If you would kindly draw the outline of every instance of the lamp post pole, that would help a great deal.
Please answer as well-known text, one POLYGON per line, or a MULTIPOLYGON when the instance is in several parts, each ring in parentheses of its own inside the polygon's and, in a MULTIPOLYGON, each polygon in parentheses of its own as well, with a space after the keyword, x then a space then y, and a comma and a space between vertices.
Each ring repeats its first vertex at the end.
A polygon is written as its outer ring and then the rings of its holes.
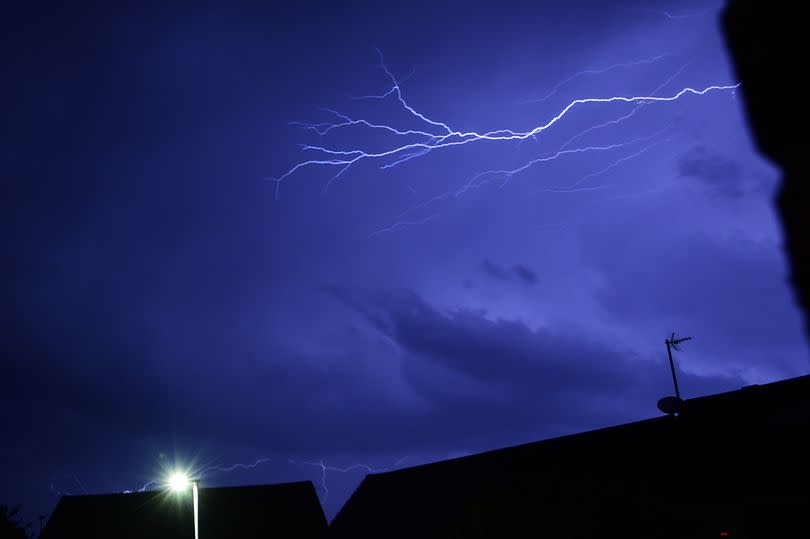
POLYGON ((193 505, 194 529, 195 539, 199 539, 199 480, 193 479, 195 480, 191 480, 192 487, 193 505))
POLYGON ((176 471, 168 478, 167 485, 169 488, 178 494, 186 492, 190 483, 192 490, 193 512, 194 525, 194 535, 195 539, 199 539, 199 479, 193 478, 189 478, 185 472, 180 471, 176 471))

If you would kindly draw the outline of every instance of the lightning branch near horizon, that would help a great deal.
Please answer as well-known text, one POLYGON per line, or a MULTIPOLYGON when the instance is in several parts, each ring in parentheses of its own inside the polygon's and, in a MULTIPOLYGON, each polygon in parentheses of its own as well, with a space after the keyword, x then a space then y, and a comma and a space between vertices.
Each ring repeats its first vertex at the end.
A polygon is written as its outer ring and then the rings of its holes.
POLYGON ((697 89, 688 86, 668 96, 651 95, 592 97, 574 99, 548 120, 528 130, 517 130, 505 128, 482 132, 457 130, 444 122, 433 119, 418 110, 406 101, 400 83, 387 66, 381 51, 377 49, 381 67, 393 85, 383 94, 362 96, 358 99, 383 99, 394 97, 404 111, 426 126, 422 129, 405 129, 382 123, 375 123, 365 119, 357 119, 331 109, 325 109, 340 121, 315 124, 296 122, 290 123, 322 136, 334 130, 351 126, 359 126, 372 130, 380 130, 399 139, 405 139, 402 143, 389 145, 388 149, 374 150, 362 147, 347 149, 317 145, 302 145, 302 151, 313 152, 317 157, 300 161, 278 177, 269 179, 276 182, 275 194, 278 198, 281 183, 304 167, 339 167, 338 172, 329 179, 324 187, 324 192, 352 166, 361 161, 384 161, 379 165, 382 169, 394 167, 412 159, 425 156, 431 152, 482 141, 495 142, 520 141, 537 137, 566 117, 572 109, 589 104, 632 103, 640 105, 676 101, 688 95, 701 96, 711 92, 737 89, 741 84, 713 85, 697 89))
MULTIPOLYGON (((77 473, 74 472, 66 475, 70 477, 75 485, 79 487, 84 494, 87 494, 88 492, 83 483, 80 481, 77 473)), ((68 496, 73 494, 69 491, 64 491, 56 488, 52 480, 49 484, 49 490, 59 496, 68 495, 68 496)))
MULTIPOLYGON (((412 458, 408 455, 396 459, 391 466, 381 467, 374 467, 367 464, 358 463, 343 467, 336 466, 327 464, 323 458, 318 461, 312 461, 289 458, 288 459, 263 457, 250 462, 236 463, 225 465, 216 465, 210 464, 189 469, 177 464, 177 469, 181 469, 188 475, 199 479, 203 479, 219 472, 228 473, 238 470, 252 470, 263 464, 274 462, 285 462, 291 465, 316 467, 321 470, 320 479, 320 489, 323 494, 320 502, 325 503, 329 496, 328 476, 329 472, 348 473, 359 471, 363 473, 380 473, 399 468, 405 460, 412 458)), ((149 480, 138 488, 121 490, 121 494, 141 493, 146 492, 149 487, 165 485, 165 478, 149 480)), ((51 481, 49 486, 51 491, 59 496, 71 495, 71 492, 57 489, 51 481)), ((88 493, 75 474, 70 474, 76 484, 80 486, 84 494, 88 493)), ((174 470, 164 470, 165 475, 169 475, 174 470)))
POLYGON ((273 461, 268 457, 264 457, 256 460, 252 463, 237 463, 225 466, 209 465, 203 468, 201 472, 202 474, 206 474, 214 472, 223 472, 227 473, 238 469, 247 470, 253 469, 262 464, 273 461))
MULTIPOLYGON (((356 464, 341 468, 325 464, 323 459, 317 462, 307 461, 296 461, 290 458, 289 462, 293 464, 302 464, 317 467, 321 469, 321 484, 323 495, 320 503, 325 504, 328 498, 329 490, 327 480, 328 472, 331 471, 343 473, 348 473, 357 470, 363 470, 366 474, 371 473, 381 473, 386 471, 390 471, 391 468, 374 468, 364 464, 356 464)), ((407 457, 398 460, 393 467, 397 467, 397 463, 399 463, 407 457)))

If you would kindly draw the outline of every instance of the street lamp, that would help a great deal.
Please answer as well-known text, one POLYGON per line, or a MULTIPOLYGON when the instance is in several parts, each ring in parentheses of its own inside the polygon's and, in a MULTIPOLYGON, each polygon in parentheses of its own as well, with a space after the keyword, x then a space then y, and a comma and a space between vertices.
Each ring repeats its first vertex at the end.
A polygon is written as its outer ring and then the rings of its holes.
POLYGON ((190 484, 192 487, 193 504, 194 528, 195 539, 199 539, 199 479, 191 479, 185 474, 181 472, 176 472, 170 476, 168 483, 171 490, 178 492, 182 492, 186 490, 190 484))

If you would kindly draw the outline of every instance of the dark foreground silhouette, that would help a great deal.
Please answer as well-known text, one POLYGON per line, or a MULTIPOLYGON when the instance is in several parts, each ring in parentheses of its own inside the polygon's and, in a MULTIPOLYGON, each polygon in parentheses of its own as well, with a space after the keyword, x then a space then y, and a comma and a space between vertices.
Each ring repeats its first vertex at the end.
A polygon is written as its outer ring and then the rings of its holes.
POLYGON ((801 13, 801 4, 790 0, 770 0, 766 2, 751 0, 730 0, 722 20, 726 39, 741 88, 748 119, 759 150, 782 169, 782 180, 776 204, 780 216, 791 273, 791 280, 799 304, 804 312, 805 332, 810 338, 810 318, 806 315, 810 304, 810 245, 804 236, 810 228, 810 187, 808 183, 807 126, 807 104, 805 76, 802 69, 806 63, 806 43, 808 32, 808 18, 801 13))
MULTIPOLYGON (((366 477, 328 529, 312 482, 264 486, 200 489, 200 536, 205 539, 241 537, 361 537, 410 538, 494 537, 666 539, 810 537, 810 464, 810 375, 683 401, 679 413, 627 424, 366 477)), ((42 539, 120 537, 193 538, 192 498, 188 492, 153 491, 141 493, 62 497, 46 527, 42 539)))
POLYGON ((27 534, 24 526, 18 517, 19 509, 15 507, 11 507, 4 505, 0 505, 0 539, 27 539, 27 534))
POLYGON ((810 375, 685 401, 679 414, 484 453, 388 473, 368 475, 329 527, 331 537, 501 537, 578 538, 621 537, 625 539, 745 537, 749 538, 810 537, 810 477, 808 461, 810 450, 810 375))
MULTIPOLYGON (((216 488, 201 488, 199 498, 199 525, 201 539, 293 537, 308 538, 323 537, 328 525, 313 485, 310 481, 272 485, 216 488)), ((145 492, 62 497, 43 531, 42 539, 97 538, 194 539, 194 526, 191 492, 149 491, 145 492)))

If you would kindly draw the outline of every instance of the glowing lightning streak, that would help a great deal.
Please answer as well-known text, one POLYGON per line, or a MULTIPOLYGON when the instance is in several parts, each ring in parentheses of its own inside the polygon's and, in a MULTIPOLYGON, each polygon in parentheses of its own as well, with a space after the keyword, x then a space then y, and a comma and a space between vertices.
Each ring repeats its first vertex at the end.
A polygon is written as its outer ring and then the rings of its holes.
MULTIPOLYGON (((646 103, 642 102, 637 105, 628 113, 616 119, 608 121, 604 123, 589 127, 573 136, 560 147, 561 150, 569 146, 574 141, 588 133, 607 127, 614 125, 617 125, 632 117, 640 110, 646 106, 646 103)), ((652 95, 656 95, 666 86, 679 75, 680 75, 689 64, 685 64, 677 71, 669 77, 651 92, 652 95)))
POLYGON ((59 496, 67 496, 71 495, 71 493, 67 491, 62 491, 56 488, 52 482, 50 484, 50 490, 59 496))
POLYGON ((409 112, 416 117, 425 122, 438 127, 442 127, 449 135, 453 134, 453 131, 447 124, 429 119, 408 105, 403 96, 400 85, 395 77, 388 68, 385 62, 384 57, 380 49, 376 49, 380 60, 380 66, 391 80, 393 84, 392 88, 384 94, 379 96, 364 96, 358 99, 382 99, 393 93, 395 93, 400 104, 409 112))
MULTIPOLYGON (((301 464, 318 467, 322 470, 321 481, 324 494, 322 503, 326 502, 329 492, 327 481, 328 471, 347 473, 356 470, 363 470, 368 473, 380 473, 400 466, 410 456, 405 456, 396 460, 390 468, 381 468, 377 469, 364 464, 356 464, 343 468, 325 464, 323 459, 317 462, 288 460, 290 464, 301 464)), ((223 466, 210 465, 193 472, 194 477, 202 477, 209 473, 218 471, 227 473, 238 469, 249 470, 274 459, 263 457, 249 464, 239 463, 223 466)), ((162 481, 156 479, 148 481, 135 492, 145 492, 147 488, 162 481)), ((59 496, 71 495, 70 492, 59 490, 50 482, 50 490, 59 496)), ((71 475, 86 495, 87 491, 76 475, 71 475)), ((127 489, 120 492, 124 494, 131 494, 132 490, 127 489)))
POLYGON ((472 187, 479 187, 481 184, 474 183, 480 178, 491 175, 504 175, 507 179, 517 174, 524 171, 535 164, 554 160, 563 155, 577 153, 581 153, 593 151, 605 151, 620 148, 638 142, 651 139, 661 133, 663 130, 647 137, 640 137, 626 142, 613 144, 604 146, 591 146, 566 150, 560 150, 553 154, 543 157, 534 159, 518 168, 510 170, 491 170, 480 173, 473 177, 466 185, 456 192, 456 196, 462 194, 472 187))
POLYGON ((424 224, 433 219, 436 215, 432 215, 423 219, 415 221, 397 221, 392 225, 388 227, 381 229, 371 233, 368 237, 372 237, 383 233, 390 232, 408 226, 416 226, 424 224))
POLYGON ((703 11, 678 15, 674 15, 666 11, 661 12, 669 19, 672 20, 678 20, 696 17, 700 17, 713 12, 716 10, 703 10, 703 11))
MULTIPOLYGON (((365 470, 368 473, 380 473, 388 470, 387 468, 383 469, 375 469, 363 464, 357 464, 349 466, 345 468, 341 468, 333 466, 325 465, 323 459, 317 462, 301 461, 295 461, 290 458, 289 462, 295 464, 303 464, 318 467, 322 470, 321 481, 324 493, 321 503, 324 504, 328 498, 329 492, 327 481, 327 475, 328 471, 334 471, 344 473, 359 469, 365 470)), ((406 456, 397 462, 401 462, 406 456)))
POLYGON ((139 491, 137 492, 144 492, 148 487, 157 483, 159 481, 155 480, 150 480, 137 490, 139 491))
MULTIPOLYGON (((504 184, 510 178, 536 164, 554 160, 564 155, 596 151, 606 151, 621 148, 638 142, 650 140, 668 129, 666 128, 646 137, 640 137, 624 142, 603 146, 591 146, 565 150, 560 150, 552 154, 532 160, 518 168, 512 169, 491 170, 479 173, 471 179, 463 186, 457 190, 448 192, 435 196, 428 200, 410 208, 399 214, 397 222, 390 226, 374 232, 371 236, 395 230, 403 226, 423 224, 436 216, 434 215, 419 221, 402 221, 405 215, 427 207, 434 203, 447 198, 461 196, 471 189, 480 187, 488 182, 478 182, 479 179, 489 176, 505 176, 504 184)), ((567 188, 554 188, 542 191, 560 193, 598 190, 604 187, 592 187, 573 190, 573 186, 567 188)), ((663 141, 659 141, 634 155, 639 155, 654 145, 663 141)), ((633 157, 629 156, 617 162, 612 166, 633 157)), ((534 195, 540 191, 535 191, 530 195, 534 195)))
MULTIPOLYGON (((278 178, 270 178, 276 182, 276 198, 278 194, 281 182, 303 167, 314 165, 335 165, 343 167, 328 181, 327 187, 354 164, 365 159, 379 159, 398 156, 402 160, 401 154, 416 149, 416 155, 407 158, 420 156, 434 150, 463 145, 483 140, 492 141, 501 141, 524 140, 539 134, 553 126, 577 105, 601 103, 646 103, 675 101, 688 94, 701 95, 715 91, 737 89, 741 84, 727 85, 712 85, 699 90, 687 86, 672 96, 615 96, 603 98, 584 98, 573 100, 556 115, 547 122, 528 131, 516 131, 505 129, 490 131, 484 133, 453 131, 446 124, 429 119, 412 108, 404 99, 398 85, 386 66, 385 71, 394 81, 394 88, 382 97, 395 91, 399 101, 406 110, 427 123, 444 128, 448 133, 440 135, 430 135, 429 142, 415 142, 376 152, 359 149, 349 150, 340 150, 319 146, 304 146, 305 150, 320 152, 325 157, 299 162, 278 178)), ((389 126, 377 125, 368 123, 371 127, 383 129, 401 136, 404 132, 389 126)), ((328 129, 324 124, 318 124, 321 128, 328 129)))
MULTIPOLYGON (((254 468, 263 463, 273 460, 269 458, 261 458, 250 464, 237 463, 232 465, 224 466, 209 465, 192 471, 191 473, 194 477, 201 478, 212 472, 220 471, 223 472, 230 472, 239 469, 244 469, 246 470, 254 468)), ((162 480, 158 479, 154 479, 147 482, 135 491, 138 492, 144 492, 151 486, 162 483, 162 480)), ((123 491, 123 493, 130 493, 134 491, 128 489, 123 491)))
POLYGON ((73 477, 74 478, 76 483, 77 483, 84 493, 85 494, 87 494, 87 490, 86 489, 79 479, 77 475, 74 472, 73 477))
POLYGON ((705 16, 717 12, 717 8, 711 8, 693 12, 680 14, 673 14, 668 11, 659 10, 652 8, 642 8, 642 11, 650 13, 654 13, 658 15, 662 15, 670 20, 681 20, 685 19, 705 16))
POLYGON ((591 69, 580 71, 558 83, 545 95, 542 97, 525 101, 525 103, 540 103, 546 101, 555 94, 564 85, 584 75, 597 74, 602 74, 618 68, 636 66, 654 63, 668 55, 662 54, 651 58, 631 62, 619 63, 598 69, 591 69))
POLYGON ((642 154, 661 143, 666 142, 672 139, 664 139, 655 142, 630 155, 618 159, 606 167, 598 171, 588 174, 567 188, 569 190, 577 189, 579 185, 590 179, 600 175, 614 168, 620 164, 636 157, 642 154))
POLYGON ((229 472, 239 469, 249 470, 257 467, 258 465, 272 461, 272 459, 264 457, 257 460, 251 464, 246 464, 238 463, 226 466, 207 466, 199 473, 206 474, 214 471, 229 472))
MULTIPOLYGON (((79 487, 84 494, 88 493, 85 487, 78 477, 77 473, 72 473, 68 475, 73 479, 74 484, 79 487)), ((53 481, 49 485, 51 491, 58 495, 58 496, 71 495, 71 492, 65 491, 60 490, 55 487, 53 481)))

